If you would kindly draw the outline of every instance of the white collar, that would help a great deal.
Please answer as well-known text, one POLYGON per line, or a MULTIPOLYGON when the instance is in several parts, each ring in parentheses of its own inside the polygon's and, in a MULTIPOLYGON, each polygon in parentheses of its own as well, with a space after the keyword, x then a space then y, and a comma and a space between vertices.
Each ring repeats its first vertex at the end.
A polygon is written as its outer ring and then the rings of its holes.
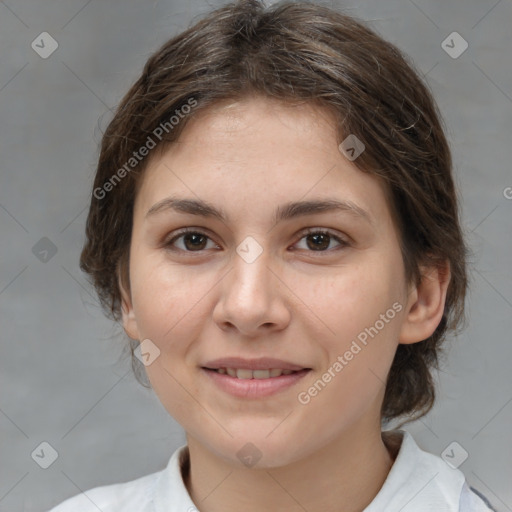
POLYGON ((402 441, 395 461, 381 489, 364 512, 398 511, 405 512, 429 512, 433 510, 447 512, 459 512, 459 506, 461 493, 465 480, 464 474, 460 470, 452 468, 442 458, 423 450, 418 446, 410 433, 402 430, 395 430, 392 434, 401 437, 402 441))
MULTIPOLYGON (((402 439, 395 461, 382 487, 372 502, 365 508, 364 512, 384 512, 388 511, 415 512, 429 512, 433 510, 447 512, 458 512, 461 492, 466 478, 460 470, 452 468, 439 457, 420 449, 411 435, 407 431, 396 430, 392 432, 398 439, 402 439)), ((181 468, 188 458, 188 447, 184 444, 173 453, 166 468, 161 472, 156 483, 153 496, 155 512, 169 512, 171 505, 173 510, 192 511, 197 510, 189 494, 182 477, 181 468)))

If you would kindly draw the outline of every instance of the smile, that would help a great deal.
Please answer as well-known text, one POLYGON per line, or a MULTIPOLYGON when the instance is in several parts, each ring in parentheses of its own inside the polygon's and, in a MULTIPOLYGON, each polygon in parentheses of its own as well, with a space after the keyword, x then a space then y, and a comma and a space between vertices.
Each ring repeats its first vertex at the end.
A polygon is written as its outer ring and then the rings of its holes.
POLYGON ((274 368, 253 370, 247 369, 225 368, 218 368, 214 369, 202 367, 201 371, 217 389, 235 397, 247 399, 256 399, 265 397, 279 393, 289 389, 297 383, 307 374, 311 371, 310 367, 299 370, 281 369, 274 368))
POLYGON ((232 377, 235 377, 239 379, 267 379, 273 377, 278 377, 282 375, 289 375, 296 372, 288 369, 275 369, 277 368, 265 369, 253 370, 247 369, 225 368, 219 368, 217 369, 210 369, 217 372, 221 374, 226 374, 232 377))

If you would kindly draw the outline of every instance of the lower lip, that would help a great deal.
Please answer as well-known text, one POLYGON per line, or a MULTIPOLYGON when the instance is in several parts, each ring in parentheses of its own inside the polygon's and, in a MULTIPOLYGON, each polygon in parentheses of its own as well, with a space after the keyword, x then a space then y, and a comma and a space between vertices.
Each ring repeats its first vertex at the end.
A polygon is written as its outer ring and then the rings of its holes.
POLYGON ((258 398, 272 395, 284 390, 294 385, 307 374, 311 370, 307 369, 301 370, 288 375, 283 375, 276 377, 271 377, 264 379, 240 379, 236 377, 232 377, 227 374, 221 374, 213 370, 201 368, 201 371, 207 375, 220 389, 234 396, 245 398, 258 398))

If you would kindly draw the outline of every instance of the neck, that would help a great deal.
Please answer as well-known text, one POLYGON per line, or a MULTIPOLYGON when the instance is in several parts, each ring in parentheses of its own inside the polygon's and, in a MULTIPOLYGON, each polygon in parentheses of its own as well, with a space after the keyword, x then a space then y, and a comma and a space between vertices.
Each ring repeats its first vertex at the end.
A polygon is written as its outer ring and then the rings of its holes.
POLYGON ((192 437, 187 436, 190 458, 189 473, 184 476, 185 484, 192 499, 201 512, 232 512, 242 510, 249 512, 268 510, 295 512, 314 511, 331 512, 361 512, 369 505, 381 488, 392 466, 396 452, 388 451, 382 437, 379 424, 362 430, 360 425, 352 429, 308 457, 282 467, 262 469, 236 467, 218 458, 192 437))

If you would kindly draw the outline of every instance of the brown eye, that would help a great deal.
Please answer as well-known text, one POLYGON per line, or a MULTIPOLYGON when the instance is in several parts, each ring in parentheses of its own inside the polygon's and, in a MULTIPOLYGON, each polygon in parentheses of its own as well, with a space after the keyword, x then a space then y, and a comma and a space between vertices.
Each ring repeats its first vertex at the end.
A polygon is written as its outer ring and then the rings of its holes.
MULTIPOLYGON (((164 244, 166 248, 172 251, 190 253, 195 252, 199 253, 209 248, 217 248, 217 246, 205 233, 186 228, 177 234, 164 244), (212 242, 213 246, 208 247, 208 241, 212 242), (181 241, 181 246, 177 243, 181 241)), ((301 241, 306 240, 306 246, 299 248, 311 252, 328 252, 348 246, 348 242, 328 230, 312 229, 303 234, 301 241), (330 248, 334 240, 339 247, 330 248)))
POLYGON ((311 242, 308 247, 314 250, 319 250, 328 249, 330 242, 330 235, 326 234, 321 233, 317 234, 312 234, 307 236, 306 239, 311 242))
POLYGON ((306 232, 301 239, 306 239, 306 246, 307 250, 315 252, 327 252, 333 240, 337 242, 339 246, 343 247, 348 245, 348 243, 338 236, 329 231, 323 230, 311 230, 306 232))
POLYGON ((209 237, 205 234, 199 231, 185 230, 180 233, 164 244, 171 250, 180 250, 186 252, 200 252, 206 248, 209 237), (182 238, 182 246, 178 247, 174 244, 182 238))
POLYGON ((183 236, 184 245, 187 249, 196 250, 205 249, 207 237, 201 234, 197 233, 188 233, 183 236))

